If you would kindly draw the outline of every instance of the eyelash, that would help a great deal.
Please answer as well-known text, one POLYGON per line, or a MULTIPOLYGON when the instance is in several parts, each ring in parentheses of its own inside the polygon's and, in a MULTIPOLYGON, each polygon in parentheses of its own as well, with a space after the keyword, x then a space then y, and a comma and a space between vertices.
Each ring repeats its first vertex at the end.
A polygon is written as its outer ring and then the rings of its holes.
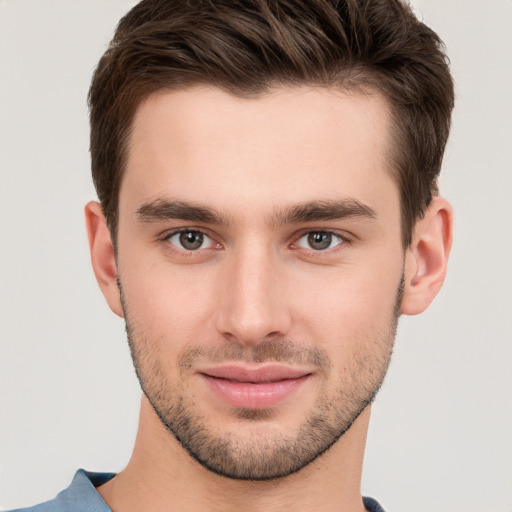
MULTIPOLYGON (((344 246, 351 245, 352 240, 344 234, 328 229, 319 229, 317 230, 311 229, 294 236, 294 240, 289 246, 295 250, 301 249, 308 252, 311 257, 320 257, 334 251, 341 250, 344 246), (340 242, 331 248, 321 249, 306 248, 298 246, 299 241, 312 234, 325 234, 330 235, 340 242)), ((180 228, 164 235, 160 240, 168 243, 169 249, 187 257, 197 257, 207 250, 222 248, 222 244, 215 242, 214 238, 207 233, 204 229, 194 228, 180 228), (211 240, 215 247, 199 248, 195 250, 178 247, 169 241, 174 237, 174 236, 187 233, 197 233, 211 240)))
POLYGON ((326 229, 311 229, 303 232, 295 238, 295 240, 292 244, 292 248, 301 249, 308 252, 308 257, 324 257, 328 254, 330 254, 335 251, 342 250, 346 245, 351 245, 352 241, 348 236, 337 231, 326 229), (331 236, 340 242, 334 246, 335 247, 323 249, 303 248, 298 246, 299 241, 305 237, 306 237, 312 234, 326 234, 331 236))
POLYGON ((165 234, 160 240, 167 243, 168 249, 174 252, 179 253, 180 256, 193 257, 197 257, 203 254, 205 250, 212 249, 218 249, 222 247, 220 243, 215 242, 214 238, 209 235, 205 230, 196 228, 181 228, 165 234), (215 244, 215 247, 199 248, 195 250, 190 250, 183 247, 179 247, 175 245, 170 241, 174 236, 188 233, 192 233, 199 234, 211 240, 212 244, 215 244))

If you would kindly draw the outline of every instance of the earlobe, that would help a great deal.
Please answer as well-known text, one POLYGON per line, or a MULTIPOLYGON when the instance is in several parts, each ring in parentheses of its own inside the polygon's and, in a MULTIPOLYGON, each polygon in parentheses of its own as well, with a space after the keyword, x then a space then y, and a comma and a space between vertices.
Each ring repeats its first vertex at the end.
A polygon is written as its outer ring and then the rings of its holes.
POLYGON ((423 312, 430 304, 440 290, 444 281, 452 242, 453 222, 453 213, 451 205, 444 198, 434 197, 427 209, 423 218, 418 220, 416 224, 412 242, 406 253, 405 270, 405 286, 401 309, 402 314, 414 315, 423 312))
POLYGON ((91 201, 85 207, 85 211, 86 225, 88 236, 91 260, 96 279, 107 302, 112 311, 118 316, 123 317, 123 310, 121 305, 120 294, 117 282, 118 275, 115 255, 110 233, 100 204, 95 201, 91 201))

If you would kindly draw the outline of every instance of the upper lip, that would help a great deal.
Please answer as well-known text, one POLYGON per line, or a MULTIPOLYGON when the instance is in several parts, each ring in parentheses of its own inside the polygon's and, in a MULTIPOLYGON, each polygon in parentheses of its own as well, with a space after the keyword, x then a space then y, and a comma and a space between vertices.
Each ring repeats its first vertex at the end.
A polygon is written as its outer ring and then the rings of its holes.
POLYGON ((310 371, 282 365, 268 365, 256 367, 248 367, 236 365, 223 365, 207 368, 199 372, 199 373, 212 377, 234 381, 252 383, 276 382, 277 381, 300 378, 313 373, 310 371))

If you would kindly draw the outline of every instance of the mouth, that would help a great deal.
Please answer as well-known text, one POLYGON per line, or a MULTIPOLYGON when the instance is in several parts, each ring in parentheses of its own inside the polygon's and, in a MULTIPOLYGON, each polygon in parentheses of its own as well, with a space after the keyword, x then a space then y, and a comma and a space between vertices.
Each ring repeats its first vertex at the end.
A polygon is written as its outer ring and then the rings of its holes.
POLYGON ((213 394, 223 402, 234 407, 248 409, 267 409, 276 406, 296 393, 312 376, 312 372, 280 365, 271 365, 255 367, 248 367, 236 365, 227 365, 211 368, 207 368, 198 372, 213 394))

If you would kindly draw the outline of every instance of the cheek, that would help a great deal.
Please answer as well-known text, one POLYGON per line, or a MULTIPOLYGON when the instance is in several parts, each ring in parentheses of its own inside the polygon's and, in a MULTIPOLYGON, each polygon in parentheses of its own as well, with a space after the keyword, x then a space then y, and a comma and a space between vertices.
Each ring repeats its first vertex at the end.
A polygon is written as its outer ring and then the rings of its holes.
POLYGON ((395 309, 401 275, 401 265, 395 263, 395 269, 391 272, 389 265, 386 272, 380 272, 379 268, 371 267, 346 269, 342 272, 338 268, 319 282, 313 283, 305 280, 298 286, 294 294, 297 301, 295 308, 295 323, 302 326, 308 338, 315 340, 332 353, 334 358, 346 359, 347 353, 352 353, 365 346, 393 336, 396 322, 395 309), (300 300, 301 297, 308 300, 300 300))
POLYGON ((322 282, 303 282, 296 292, 296 296, 305 298, 303 310, 312 312, 317 316, 330 318, 333 323, 341 322, 350 324, 359 318, 372 317, 377 323, 380 317, 388 318, 389 312, 394 306, 400 282, 401 268, 393 272, 388 271, 382 274, 370 269, 355 269, 344 272, 334 272, 329 276, 325 276, 322 282))
POLYGON ((201 337, 201 333, 209 323, 216 292, 213 280, 199 270, 199 266, 174 267, 166 262, 159 260, 125 264, 126 272, 120 272, 123 289, 131 319, 136 323, 137 329, 142 330, 154 339, 171 339, 173 346, 194 341, 201 337), (129 269, 140 269, 133 272, 129 269))

